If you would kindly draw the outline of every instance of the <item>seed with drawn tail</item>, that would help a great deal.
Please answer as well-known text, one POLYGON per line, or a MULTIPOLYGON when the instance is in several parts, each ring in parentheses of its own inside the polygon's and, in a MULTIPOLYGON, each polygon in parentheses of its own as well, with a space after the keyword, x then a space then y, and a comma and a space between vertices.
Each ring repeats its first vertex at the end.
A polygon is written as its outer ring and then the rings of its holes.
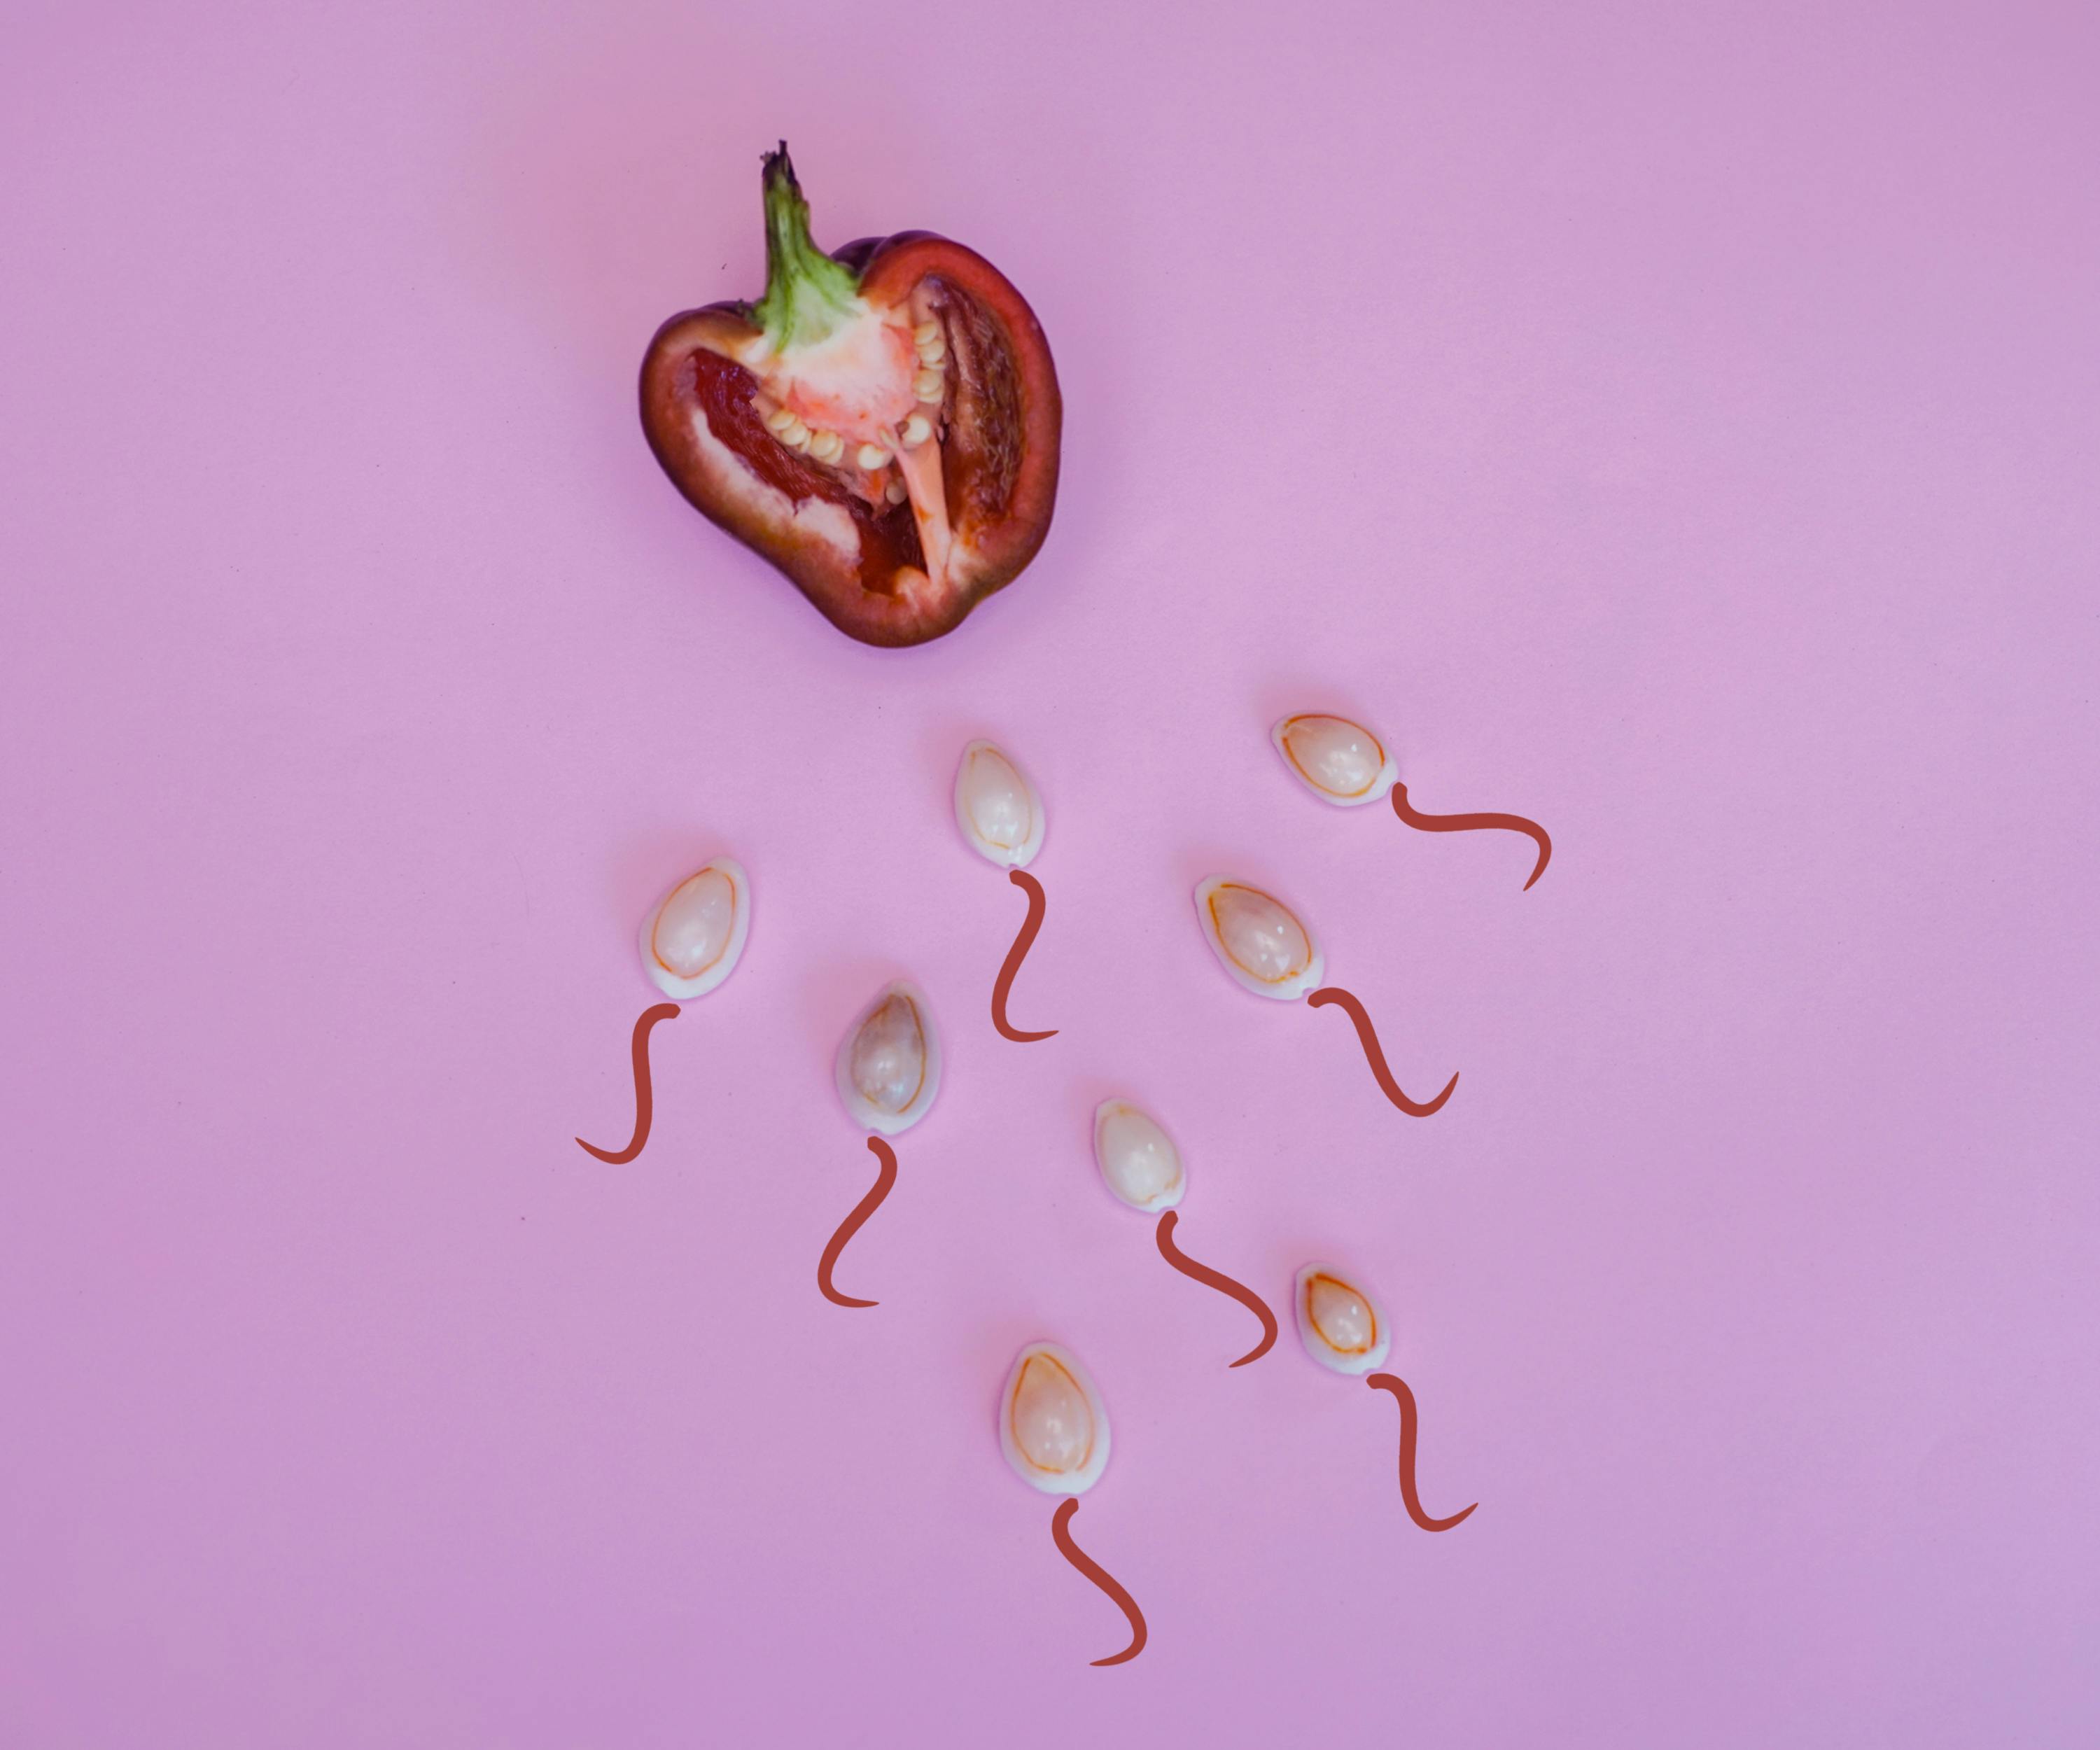
POLYGON ((1308 1355, 1323 1365, 1343 1374, 1361 1376, 1383 1364, 1390 1351, 1390 1325, 1370 1289, 1330 1263, 1309 1263, 1297 1271, 1294 1282, 1294 1303, 1301 1339, 1308 1355))
POLYGON ((960 761, 954 788, 954 810, 964 840, 993 863, 1002 867, 1025 867, 1033 860, 1043 844, 1046 823, 1045 810, 1035 787, 1012 758, 989 741, 979 739, 967 743, 960 761))
POLYGON ((1273 727, 1272 739, 1292 774, 1314 795, 1336 806, 1359 806, 1383 800, 1398 778, 1398 769, 1388 749, 1372 730, 1350 720, 1328 714, 1300 714, 1285 718, 1273 727))
POLYGON ((645 972, 664 994, 682 1002, 709 993, 735 970, 746 942, 751 919, 750 883, 743 866, 732 858, 718 856, 671 890, 646 917, 640 932, 641 959, 645 972))
POLYGON ((898 1135, 919 1122, 933 1103, 941 1078, 941 1055, 938 1034, 923 994, 909 982, 899 981, 885 988, 859 1015, 840 1045, 835 1063, 836 1082, 843 1103, 857 1124, 888 1137, 898 1135))
POLYGON ((1155 1119, 1127 1100, 1111 1099, 1097 1106, 1094 1122, 1094 1149, 1100 1173, 1109 1190, 1123 1203, 1145 1214, 1160 1213, 1180 1204, 1185 1190, 1185 1175, 1177 1147, 1155 1119))
POLYGON ((1016 1358, 1001 1396, 999 1430, 1002 1451, 1017 1475, 1044 1493, 1074 1496, 1083 1493, 1098 1481, 1110 1458, 1110 1435, 1106 1409, 1090 1375, 1070 1351, 1052 1342, 1028 1344, 1016 1358))
POLYGON ((1213 875, 1198 885, 1194 897, 1204 937, 1224 970, 1244 988, 1257 994, 1280 1000, 1296 1000, 1317 989, 1324 976, 1324 959, 1308 928, 1290 909, 1274 896, 1248 884, 1213 875))

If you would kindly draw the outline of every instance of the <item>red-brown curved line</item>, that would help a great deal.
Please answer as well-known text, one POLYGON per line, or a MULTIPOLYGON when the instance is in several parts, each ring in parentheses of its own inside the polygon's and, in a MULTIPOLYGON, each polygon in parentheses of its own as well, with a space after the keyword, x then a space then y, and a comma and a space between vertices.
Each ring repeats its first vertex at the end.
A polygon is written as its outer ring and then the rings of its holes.
POLYGON ((667 1003, 653 1006, 641 1015, 634 1026, 632 1040, 633 1072, 635 1086, 636 1119, 631 1140, 624 1149, 615 1152, 604 1150, 578 1137, 575 1139, 588 1153, 608 1164, 625 1164, 638 1157, 648 1138, 651 1125, 653 1101, 647 1044, 650 1031, 657 1022, 676 1018, 682 1012, 677 1004, 667 1003))
POLYGON ((1454 1090, 1459 1076, 1456 1072, 1440 1093, 1427 1103, 1414 1102, 1404 1093, 1391 1074, 1370 1018, 1359 1000, 1341 987, 1325 987, 1308 998, 1308 1006, 1317 1008, 1330 1004, 1340 1005, 1353 1022, 1370 1066, 1382 1091, 1392 1103, 1410 1116, 1425 1117, 1434 1114, 1445 1104, 1454 1090))
POLYGON ((1399 1402, 1401 1425, 1398 1461, 1399 1483, 1408 1513, 1415 1523, 1425 1531, 1434 1532, 1454 1528, 1476 1510, 1477 1502, 1442 1520, 1430 1518, 1422 1506, 1415 1481, 1415 1458, 1418 1418, 1416 1404, 1410 1388, 1397 1376, 1384 1373, 1370 1374, 1367 1382, 1372 1388, 1389 1391, 1399 1402))
POLYGON ((838 1227, 824 1250, 818 1267, 818 1284, 824 1297, 836 1304, 849 1307, 868 1307, 879 1304, 876 1301, 850 1298, 838 1292, 832 1285, 830 1275, 845 1245, 889 1193, 897 1177, 897 1160, 893 1150, 879 1137, 869 1136, 867 1144, 879 1159, 879 1171, 876 1183, 838 1227))
POLYGON ((1255 1347, 1229 1365, 1235 1368, 1258 1359, 1268 1351, 1277 1338, 1277 1324, 1273 1311, 1255 1291, 1218 1272, 1189 1259, 1176 1246, 1171 1236, 1177 1220, 1177 1212, 1170 1209, 1162 1214, 1156 1231, 1158 1245, 1162 1257, 1180 1272, 1240 1302, 1260 1319, 1264 1334, 1255 1347))
POLYGON ((1039 883, 1025 871, 1017 868, 1009 871, 1009 879, 1028 895, 1027 915, 997 976, 991 997, 991 1015, 995 1028, 1004 1038, 1018 1043, 1030 1043, 1053 1037, 1057 1030, 1023 1031, 1012 1027, 1006 1017, 1006 1005, 1012 982, 1043 923, 1047 907, 1046 897, 1039 883))
POLYGON ((1527 890, 1543 875, 1551 856, 1551 840, 1546 831, 1534 821, 1511 813, 1490 812, 1445 815, 1432 815, 1418 813, 1408 803, 1405 784, 1396 782, 1390 794, 1394 812, 1405 824, 1425 831, 1444 832, 1493 829, 1515 831, 1530 836, 1539 847, 1535 866, 1523 890, 1527 890))
POLYGON ((1144 1616, 1134 1600, 1123 1587, 1076 1545, 1068 1530, 1069 1522, 1077 1513, 1079 1503, 1075 1497, 1064 1500, 1053 1514, 1052 1532, 1057 1548, 1067 1560, 1118 1605, 1130 1622, 1133 1637, 1128 1646, 1115 1655, 1091 1661, 1094 1666, 1112 1666, 1136 1658, 1147 1643, 1148 1632, 1144 1616))

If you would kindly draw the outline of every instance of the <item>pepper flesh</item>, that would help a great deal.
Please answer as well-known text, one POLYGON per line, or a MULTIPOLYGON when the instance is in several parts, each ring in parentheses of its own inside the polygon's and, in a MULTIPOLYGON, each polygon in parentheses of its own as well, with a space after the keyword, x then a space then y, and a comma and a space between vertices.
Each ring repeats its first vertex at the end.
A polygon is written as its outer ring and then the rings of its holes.
POLYGON ((640 388, 644 433, 664 471, 697 509, 779 567, 842 632, 873 645, 912 645, 942 635, 1025 567, 1042 544, 1054 508, 1062 407, 1048 345, 1025 299, 986 260, 960 245, 924 231, 862 240, 827 256, 810 239, 807 209, 783 144, 764 160, 769 271, 767 292, 756 304, 721 303, 675 315, 659 330, 643 362, 640 388), (861 457, 880 449, 885 465, 865 468, 861 457))

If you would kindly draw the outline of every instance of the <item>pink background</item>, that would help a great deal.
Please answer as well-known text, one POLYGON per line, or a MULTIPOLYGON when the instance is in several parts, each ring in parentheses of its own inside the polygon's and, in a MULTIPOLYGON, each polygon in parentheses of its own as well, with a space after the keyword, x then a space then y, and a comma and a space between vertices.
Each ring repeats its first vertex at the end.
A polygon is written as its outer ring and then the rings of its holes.
POLYGON ((2078 4, 917 7, 417 4, 12 8, 0 88, 0 703, 7 1162, 0 1240, 0 1742, 34 1747, 827 1744, 2074 1745, 2096 1726, 2094 590, 2100 404, 2100 28, 2078 4), (919 224, 979 246, 1025 289, 1054 341, 1069 415, 1057 526, 1033 571, 942 645, 898 655, 854 646, 675 498, 640 441, 632 377, 662 315, 760 285, 757 153, 786 133, 828 242, 919 224), (1424 1497, 1473 1520, 1431 1538, 1401 1510, 1392 1403, 1278 1350, 1233 1372, 1252 1320, 1169 1270, 1093 1175, 1087 1114, 1112 1090, 1152 1104, 1189 1157, 1184 1245, 1283 1303, 1292 1266, 1330 1254, 1379 1285, 1422 1408, 1424 1497), (1151 1648, 1110 1671, 1122 1620, 1052 1549, 1049 1509, 999 1462, 991 1405, 1013 1349, 1047 1334, 1087 1358, 1114 1413, 1117 1455, 1074 1531, 1146 1609, 1151 1648), (871 1165, 829 1088, 833 1043, 858 1003, 900 971, 924 982, 946 1029, 951 1079, 839 1276, 878 1311, 823 1304, 813 1266, 871 1165), (603 1167, 570 1140, 625 1139, 638 916, 669 880, 723 849, 751 868, 758 911, 742 969, 657 1037, 658 1127, 640 1162, 603 1167), (1302 906, 1414 1087, 1464 1073, 1446 1112, 1416 1123, 1379 1099, 1342 1016, 1252 1001, 1204 953, 1188 889, 1214 867, 1272 882, 1302 906), (1559 854, 1530 893, 1522 840, 1410 835, 1383 813, 1324 811, 1285 781, 1264 732, 1284 710, 1329 706, 1384 727, 1423 807, 1535 813, 1559 854), (1014 1000, 1048 1044, 999 1041, 986 1002, 1021 904, 954 835, 951 763, 972 734, 1009 744, 1048 798, 1048 922, 1014 1000))

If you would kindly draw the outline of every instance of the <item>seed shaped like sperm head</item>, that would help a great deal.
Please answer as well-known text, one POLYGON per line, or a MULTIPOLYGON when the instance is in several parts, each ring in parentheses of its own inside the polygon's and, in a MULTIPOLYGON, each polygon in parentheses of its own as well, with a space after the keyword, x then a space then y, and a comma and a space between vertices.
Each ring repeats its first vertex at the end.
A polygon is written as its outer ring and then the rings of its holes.
POLYGON ((1319 985, 1324 975, 1324 959, 1308 928, 1287 905, 1260 888, 1219 875, 1206 879, 1195 891, 1195 904, 1205 937, 1221 965, 1237 982, 1257 994, 1282 1000, 1295 1000, 1319 985))
POLYGON ((954 802, 957 822, 965 842, 994 864, 1009 868, 1026 867, 1040 851, 1046 829, 1045 810, 1034 785, 1012 758, 989 741, 974 740, 964 748, 956 775, 954 802))
POLYGON ((1338 1373, 1358 1377, 1383 1364, 1391 1348, 1391 1331, 1386 1316, 1368 1288, 1332 1264, 1309 1263, 1297 1272, 1294 1285, 1294 1303, 1299 1330, 1306 1351, 1315 1360, 1338 1373))
POLYGON ((1052 1342, 1037 1342, 1026 1347, 1016 1359, 1001 1393, 999 1412, 1001 1450, 1016 1474, 1042 1492, 1075 1496, 1085 1492, 1100 1479, 1110 1457, 1110 1435, 1105 1407, 1087 1370, 1069 1351, 1052 1342))
POLYGON ((730 857, 719 857, 708 862, 668 892, 644 919, 640 933, 640 954, 646 974, 668 996, 682 1002, 708 994, 725 981, 735 968, 745 946, 751 917, 751 888, 743 866, 730 857))
POLYGON ((911 1128, 929 1112, 940 1086, 941 1051, 932 1015, 922 991, 902 980, 886 987, 862 1012, 841 1042, 835 1063, 836 1084, 848 1112, 861 1126, 885 1135, 894 1135, 911 1128))

